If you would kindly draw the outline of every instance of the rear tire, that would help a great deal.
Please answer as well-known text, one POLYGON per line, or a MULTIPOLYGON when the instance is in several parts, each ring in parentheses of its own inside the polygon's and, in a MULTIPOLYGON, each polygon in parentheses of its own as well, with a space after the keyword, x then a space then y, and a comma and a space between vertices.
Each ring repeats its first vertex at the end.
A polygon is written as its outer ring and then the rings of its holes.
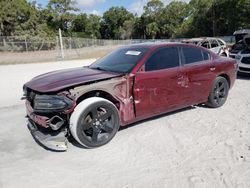
POLYGON ((223 105, 226 101, 228 95, 229 89, 229 85, 227 80, 223 77, 219 76, 214 81, 211 90, 209 94, 208 100, 206 104, 208 106, 212 108, 217 108, 223 105))
POLYGON ((101 146, 108 143, 115 135, 119 128, 119 116, 118 111, 115 105, 109 101, 105 99, 98 97, 92 97, 87 99, 86 99, 79 103, 72 114, 70 120, 70 131, 75 140, 80 144, 85 147, 89 148, 93 148, 101 146))

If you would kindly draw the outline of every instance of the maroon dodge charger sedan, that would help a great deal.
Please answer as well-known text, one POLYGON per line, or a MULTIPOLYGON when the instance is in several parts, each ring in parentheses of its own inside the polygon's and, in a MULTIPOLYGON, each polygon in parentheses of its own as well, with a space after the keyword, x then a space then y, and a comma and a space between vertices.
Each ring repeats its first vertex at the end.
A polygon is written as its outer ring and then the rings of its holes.
POLYGON ((54 150, 60 150, 62 151, 67 149, 67 137, 72 135, 75 140, 84 147, 91 148, 102 146, 107 143, 114 137, 120 126, 161 114, 189 106, 203 103, 210 107, 215 108, 222 106, 225 102, 227 98, 229 89, 233 86, 236 78, 236 61, 232 59, 221 57, 210 51, 204 48, 188 44, 174 43, 157 43, 153 44, 149 43, 123 47, 98 60, 89 66, 50 72, 36 77, 24 85, 24 98, 26 98, 26 107, 28 120, 28 126, 34 138, 45 147, 54 150))

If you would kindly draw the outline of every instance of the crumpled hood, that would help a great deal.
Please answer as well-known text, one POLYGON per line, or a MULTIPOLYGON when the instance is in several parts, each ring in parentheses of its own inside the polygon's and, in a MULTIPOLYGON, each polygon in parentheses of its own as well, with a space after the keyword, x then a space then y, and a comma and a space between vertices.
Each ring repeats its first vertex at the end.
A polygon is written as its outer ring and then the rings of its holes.
POLYGON ((98 70, 92 69, 85 67, 78 67, 80 68, 67 69, 55 71, 43 74, 33 78, 33 79, 25 84, 25 86, 33 90, 44 93, 45 92, 53 92, 61 90, 72 86, 84 84, 88 82, 90 82, 100 80, 111 78, 123 75, 123 73, 113 73, 105 71, 98 70))

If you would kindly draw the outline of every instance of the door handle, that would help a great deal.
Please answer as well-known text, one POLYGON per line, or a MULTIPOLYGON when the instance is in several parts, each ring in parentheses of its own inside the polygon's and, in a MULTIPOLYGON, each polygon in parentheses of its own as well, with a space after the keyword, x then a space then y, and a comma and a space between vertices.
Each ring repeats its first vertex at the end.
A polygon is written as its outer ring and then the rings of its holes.
POLYGON ((213 71, 217 68, 214 67, 210 67, 210 71, 213 71))

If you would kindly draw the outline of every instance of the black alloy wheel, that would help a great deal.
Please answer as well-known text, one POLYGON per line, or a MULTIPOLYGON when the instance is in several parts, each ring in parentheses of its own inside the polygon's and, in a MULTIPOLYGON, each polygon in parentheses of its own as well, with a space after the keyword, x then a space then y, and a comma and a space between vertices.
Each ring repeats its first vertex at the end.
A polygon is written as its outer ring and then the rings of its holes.
POLYGON ((114 105, 109 105, 111 104, 104 102, 106 101, 100 101, 89 106, 84 110, 80 117, 78 121, 77 130, 77 135, 82 144, 83 145, 89 148, 98 147, 103 145, 110 141, 114 136, 118 130, 119 128, 119 121, 118 114, 117 110, 114 105))
POLYGON ((215 108, 222 106, 226 101, 228 95, 229 87, 228 81, 223 77, 217 77, 214 82, 208 98, 208 102, 205 104, 210 107, 215 108))

